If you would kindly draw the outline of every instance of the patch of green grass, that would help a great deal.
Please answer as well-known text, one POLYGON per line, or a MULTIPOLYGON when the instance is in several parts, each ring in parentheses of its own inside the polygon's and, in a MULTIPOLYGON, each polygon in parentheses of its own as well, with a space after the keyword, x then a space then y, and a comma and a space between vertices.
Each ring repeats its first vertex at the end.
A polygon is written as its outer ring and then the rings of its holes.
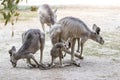
POLYGON ((120 37, 119 33, 115 34, 116 33, 111 33, 106 35, 109 35, 109 37, 107 36, 108 39, 106 39, 106 43, 105 43, 104 47, 110 48, 111 49, 120 50, 120 41, 119 43, 120 39, 119 35, 120 37), (107 41, 108 40, 110 41, 107 41))
POLYGON ((104 33, 104 37, 103 37, 105 41, 105 44, 103 45, 98 44, 91 40, 90 40, 86 42, 84 47, 83 54, 91 56, 104 57, 119 57, 120 55, 120 45, 119 40, 120 42, 120 36, 119 38, 120 34, 119 33, 105 32, 104 33))
POLYGON ((108 55, 116 58, 119 58, 120 56, 120 52, 117 52, 113 54, 110 54, 108 55))
MULTIPOLYGON (((100 78, 109 78, 118 77, 120 75, 116 72, 113 72, 109 75, 105 75, 99 76, 100 78)), ((105 79, 105 80, 106 80, 107 79, 105 79)))
POLYGON ((1 52, 3 50, 1 49, 0 49, 1 52))
POLYGON ((0 14, 0 20, 2 23, 4 19, 3 18, 2 14, 0 14))
POLYGON ((25 11, 26 10, 30 10, 30 7, 32 6, 18 6, 18 10, 25 11))
POLYGON ((9 43, 6 43, 6 45, 9 45, 9 43))
MULTIPOLYGON (((34 11, 24 10, 26 11, 18 11, 20 14, 18 18, 18 21, 22 21, 25 20, 23 21, 30 20, 32 18, 38 17, 38 15, 36 11, 32 12, 34 11)), ((2 14, 0 14, 0 21, 4 21, 2 14)))
POLYGON ((102 57, 104 55, 102 54, 101 54, 97 51, 89 48, 85 48, 87 49, 84 49, 84 53, 83 54, 90 56, 102 57))
POLYGON ((114 62, 119 63, 120 63, 120 60, 119 60, 115 58, 110 59, 114 62))
POLYGON ((37 12, 27 11, 20 11, 20 16, 23 17, 28 17, 26 18, 31 17, 36 17, 37 16, 37 12))
POLYGON ((108 33, 103 34, 106 36, 104 36, 105 40, 105 44, 102 46, 105 47, 116 50, 120 50, 120 36, 119 32, 115 32, 115 33, 110 32, 108 33))
POLYGON ((20 15, 18 20, 21 21, 25 20, 23 21, 28 20, 32 18, 38 17, 38 16, 37 12, 27 11, 19 11, 20 15))

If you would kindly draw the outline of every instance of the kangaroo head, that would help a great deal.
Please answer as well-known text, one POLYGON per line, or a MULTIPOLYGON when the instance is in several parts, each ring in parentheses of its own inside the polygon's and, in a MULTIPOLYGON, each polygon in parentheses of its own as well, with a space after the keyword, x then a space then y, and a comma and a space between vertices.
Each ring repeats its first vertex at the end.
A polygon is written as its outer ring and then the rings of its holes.
POLYGON ((101 44, 102 46, 104 43, 104 41, 102 37, 96 33, 94 32, 92 32, 91 39, 101 44))
POLYGON ((10 61, 13 67, 16 67, 17 63, 17 60, 15 59, 16 49, 14 45, 9 51, 10 57, 10 61))
POLYGON ((91 38, 95 41, 103 45, 104 44, 104 40, 103 39, 100 35, 100 28, 96 26, 98 25, 94 24, 93 25, 93 31, 95 32, 92 32, 91 38))

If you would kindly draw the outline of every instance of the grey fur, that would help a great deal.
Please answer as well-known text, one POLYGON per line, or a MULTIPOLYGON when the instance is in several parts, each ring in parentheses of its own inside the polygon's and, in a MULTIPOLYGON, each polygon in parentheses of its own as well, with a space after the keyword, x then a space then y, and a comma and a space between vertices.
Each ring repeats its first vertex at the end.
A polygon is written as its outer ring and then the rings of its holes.
POLYGON ((63 66, 62 59, 63 58, 64 58, 66 54, 64 56, 62 51, 68 50, 68 46, 64 43, 62 42, 58 42, 60 43, 56 43, 52 48, 50 53, 52 58, 51 57, 52 61, 50 65, 50 67, 52 67, 56 58, 59 57, 60 61, 60 65, 63 66))
POLYGON ((31 29, 27 31, 22 34, 22 41, 23 43, 20 49, 16 52, 16 50, 14 46, 9 50, 10 58, 11 64, 12 62, 13 67, 16 67, 17 63, 17 62, 19 59, 23 59, 23 58, 27 59, 28 63, 34 67, 35 65, 31 63, 30 59, 31 59, 38 65, 36 66, 40 66, 40 64, 38 63, 33 55, 34 54, 40 49, 40 54, 41 52, 40 57, 40 63, 42 63, 42 59, 44 46, 45 42, 45 34, 43 33, 38 29, 31 29))
POLYGON ((48 4, 44 4, 41 6, 40 7, 38 10, 39 14, 40 22, 44 31, 45 31, 44 26, 45 28, 44 24, 47 24, 51 29, 51 25, 53 25, 56 21, 56 17, 57 17, 55 13, 56 13, 57 9, 54 11, 52 11, 52 10, 48 4))
MULTIPOLYGON (((78 47, 77 52, 80 52, 80 59, 83 59, 82 55, 84 43, 88 40, 84 37, 80 38, 82 39, 78 38, 78 47), (79 51, 79 49, 81 46, 81 51, 79 51)), ((99 35, 100 33, 100 29, 101 31, 100 27, 99 27, 95 24, 94 23, 92 28, 96 35, 99 35)), ((103 42, 105 41, 101 41, 99 42, 103 42)), ((99 43, 102 44, 104 43, 99 43)), ((101 36, 101 38, 102 38, 102 37, 101 36)))
POLYGON ((82 56, 83 44, 89 39, 91 39, 101 44, 104 44, 104 40, 102 38, 99 34, 96 34, 96 32, 90 30, 84 22, 77 18, 71 17, 67 17, 63 18, 57 22, 54 26, 50 31, 49 33, 50 33, 52 43, 55 44, 57 42, 59 42, 63 40, 68 41, 66 40, 71 39, 71 61, 74 62, 74 53, 73 55, 74 51, 74 48, 76 39, 80 39, 81 37, 81 44, 82 42, 81 46, 81 50, 80 59, 82 56))

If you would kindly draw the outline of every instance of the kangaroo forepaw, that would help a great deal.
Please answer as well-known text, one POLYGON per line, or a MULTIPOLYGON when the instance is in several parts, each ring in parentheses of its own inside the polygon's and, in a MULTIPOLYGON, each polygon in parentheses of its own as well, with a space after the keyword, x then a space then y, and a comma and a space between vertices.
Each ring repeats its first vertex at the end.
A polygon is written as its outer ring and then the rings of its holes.
POLYGON ((48 64, 48 67, 49 69, 55 67, 55 64, 48 64))
POLYGON ((47 70, 48 68, 48 66, 43 64, 41 64, 41 66, 40 64, 38 68, 42 70, 47 70))
POLYGON ((80 56, 79 55, 79 59, 84 59, 84 57, 80 56))
POLYGON ((62 64, 57 67, 62 68, 66 65, 62 64))

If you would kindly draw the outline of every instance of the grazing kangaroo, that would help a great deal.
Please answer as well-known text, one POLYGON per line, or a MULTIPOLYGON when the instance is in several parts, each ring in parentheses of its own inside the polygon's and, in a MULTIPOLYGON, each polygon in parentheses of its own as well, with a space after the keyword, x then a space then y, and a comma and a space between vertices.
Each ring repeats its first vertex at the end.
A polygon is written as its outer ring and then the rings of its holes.
POLYGON ((44 4, 41 6, 40 7, 38 10, 39 15, 40 19, 40 22, 42 26, 43 31, 45 31, 45 27, 44 24, 47 24, 51 29, 51 25, 53 25, 56 21, 57 16, 56 13, 57 9, 56 8, 53 12, 52 10, 48 4, 44 4))
MULTIPOLYGON (((51 29, 49 33, 50 33, 52 43, 54 44, 58 42, 61 42, 63 40, 68 41, 66 40, 71 39, 71 63, 74 63, 72 64, 76 63, 74 59, 74 50, 76 39, 80 38, 82 39, 81 42, 82 43, 86 42, 86 40, 91 39, 101 44, 104 44, 104 40, 103 39, 100 35, 95 32, 90 30, 84 22, 77 18, 71 17, 65 17, 61 19, 51 28, 51 29)), ((80 54, 79 58, 83 57, 81 55, 80 54)), ((83 45, 84 44, 80 45, 83 46, 83 45)))
POLYGON ((62 51, 68 50, 69 47, 64 43, 63 42, 59 42, 57 43, 52 47, 51 52, 51 54, 50 52, 52 59, 51 57, 52 61, 50 65, 51 68, 54 64, 55 59, 58 57, 59 57, 61 67, 63 67, 64 66, 62 62, 62 58, 64 58, 66 54, 66 52, 64 56, 62 51))
POLYGON ((16 67, 17 63, 18 60, 26 58, 24 59, 27 59, 28 63, 32 66, 35 67, 37 65, 39 67, 45 68, 44 67, 44 66, 38 63, 34 56, 34 55, 36 52, 37 51, 40 49, 41 51, 40 63, 42 63, 42 58, 44 46, 45 40, 45 34, 44 33, 40 33, 42 32, 38 29, 31 29, 22 34, 23 42, 23 43, 20 49, 16 52, 16 48, 14 46, 9 50, 10 58, 10 62, 11 62, 13 67, 16 67), (35 65, 31 63, 31 59, 37 64, 35 65))

